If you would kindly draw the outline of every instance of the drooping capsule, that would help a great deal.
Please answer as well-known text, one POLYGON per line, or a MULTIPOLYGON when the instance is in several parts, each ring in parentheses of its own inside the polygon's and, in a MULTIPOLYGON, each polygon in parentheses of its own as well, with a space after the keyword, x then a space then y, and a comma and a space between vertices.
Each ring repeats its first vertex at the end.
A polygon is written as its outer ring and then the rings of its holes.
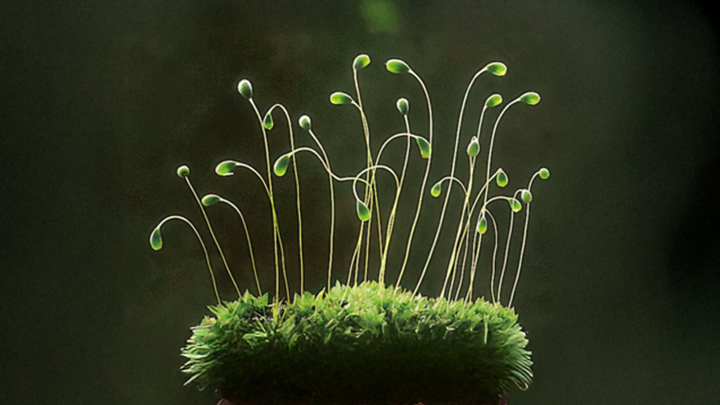
POLYGON ((357 215, 360 220, 364 222, 369 220, 370 218, 370 212, 368 206, 362 201, 357 199, 356 203, 356 207, 357 215))
POLYGON ((389 72, 397 74, 406 73, 410 72, 410 67, 407 63, 399 59, 389 59, 385 64, 386 68, 389 72))
POLYGON ((370 64, 370 59, 368 55, 364 54, 357 55, 353 62, 353 69, 357 70, 362 69, 366 67, 370 64))
POLYGON ((508 178, 505 172, 501 169, 499 169, 499 171, 496 177, 496 182, 499 187, 504 188, 508 183, 508 178))
POLYGON ((247 99, 251 99, 253 96, 253 89, 252 85, 250 81, 246 79, 244 79, 239 82, 238 87, 238 91, 243 97, 247 99))
POLYGON ((202 204, 207 207, 214 205, 221 201, 221 199, 218 195, 212 194, 206 194, 201 200, 202 204))
POLYGON ((440 181, 433 185, 430 192, 432 197, 437 197, 441 194, 442 190, 442 182, 440 181))
POLYGON ((276 176, 281 177, 285 175, 287 171, 289 165, 291 154, 288 153, 281 156, 277 159, 273 166, 273 170, 276 176))
POLYGON ((157 250, 156 251, 161 249, 163 244, 162 238, 159 227, 156 227, 151 233, 149 240, 151 246, 153 250, 157 250))
POLYGON ((431 146, 424 138, 420 137, 416 137, 415 139, 421 154, 422 159, 427 159, 430 157, 431 151, 431 146))
POLYGON ((353 104, 353 100, 352 97, 345 93, 341 92, 335 92, 330 95, 330 102, 335 105, 353 104))

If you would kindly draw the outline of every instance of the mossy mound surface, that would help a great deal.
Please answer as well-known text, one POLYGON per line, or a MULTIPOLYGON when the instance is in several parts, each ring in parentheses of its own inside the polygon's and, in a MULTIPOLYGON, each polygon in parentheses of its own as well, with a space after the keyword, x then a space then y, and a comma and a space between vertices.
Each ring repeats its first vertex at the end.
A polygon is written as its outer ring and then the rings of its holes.
POLYGON ((329 291, 314 295, 310 293, 295 296, 293 302, 273 306, 266 295, 258 298, 246 293, 238 300, 209 308, 214 316, 208 316, 197 326, 182 353, 188 360, 183 369, 200 388, 215 390, 230 401, 257 404, 276 403, 295 404, 446 403, 463 404, 498 403, 503 394, 512 386, 527 387, 532 379, 530 352, 526 348, 528 342, 513 310, 480 299, 469 302, 412 296, 410 292, 371 281, 354 287, 337 285, 329 291))

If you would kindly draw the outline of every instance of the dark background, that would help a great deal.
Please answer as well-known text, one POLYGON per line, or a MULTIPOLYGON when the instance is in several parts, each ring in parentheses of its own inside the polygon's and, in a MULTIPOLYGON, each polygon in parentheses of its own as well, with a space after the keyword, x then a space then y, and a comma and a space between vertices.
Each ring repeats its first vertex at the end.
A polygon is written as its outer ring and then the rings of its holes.
MULTIPOLYGON (((234 90, 239 78, 250 78, 261 109, 282 101, 294 117, 309 113, 339 172, 349 175, 362 164, 362 139, 356 110, 330 106, 326 97, 336 89, 353 93, 350 63, 357 53, 369 53, 374 62, 360 76, 375 142, 403 127, 393 103, 398 96, 410 98, 413 129, 427 133, 426 112, 420 88, 410 77, 389 75, 381 66, 388 57, 403 57, 425 80, 435 103, 436 159, 431 181, 447 173, 457 113, 466 83, 477 69, 496 59, 510 67, 505 78, 483 77, 472 94, 465 133, 471 133, 480 103, 493 90, 510 99, 531 88, 544 96, 537 107, 513 106, 500 126, 495 163, 507 169, 513 190, 543 164, 552 170, 551 181, 536 183, 528 252, 515 304, 534 351, 536 379, 528 391, 511 393, 510 404, 714 403, 720 394, 717 364, 719 239, 715 191, 720 173, 718 40, 707 4, 689 1, 396 1, 388 0, 288 2, 178 1, 5 2, 0 8, 0 106, 0 202, 2 229, 0 256, 0 404, 214 404, 214 394, 182 386, 180 348, 214 299, 203 257, 190 232, 177 224, 164 229, 166 248, 154 253, 147 244, 148 233, 163 216, 179 212, 203 224, 189 191, 173 172, 179 164, 189 164, 198 193, 217 192, 238 202, 251 218, 266 289, 272 286, 267 204, 249 175, 220 179, 211 170, 221 159, 236 158, 263 167, 261 135, 249 104, 234 90)), ((300 160, 306 222, 321 229, 307 239, 308 288, 318 291, 325 269, 327 213, 326 180, 315 161, 307 155, 300 160)), ((215 206, 209 211, 242 286, 252 283, 236 218, 215 206)), ((426 200, 426 230, 419 234, 405 285, 412 288, 432 236, 438 200, 426 200)), ((356 222, 346 187, 339 218, 338 266, 345 266, 356 222)), ((276 114, 277 128, 271 134, 273 157, 288 150, 286 126, 276 114)), ((280 209, 289 241, 294 232, 292 199, 280 209)), ((425 294, 437 294, 443 278, 436 269, 422 286, 425 294)), ((233 299, 233 290, 214 255, 223 298, 233 299)), ((293 197, 290 176, 281 181, 279 196, 293 197)), ((424 163, 413 159, 416 185, 424 163)), ((297 132, 298 144, 310 143, 303 131, 297 132)), ((395 163, 403 146, 394 146, 395 163)), ((450 248, 440 245, 438 258, 450 248)), ((396 229, 407 229, 407 218, 396 229)))

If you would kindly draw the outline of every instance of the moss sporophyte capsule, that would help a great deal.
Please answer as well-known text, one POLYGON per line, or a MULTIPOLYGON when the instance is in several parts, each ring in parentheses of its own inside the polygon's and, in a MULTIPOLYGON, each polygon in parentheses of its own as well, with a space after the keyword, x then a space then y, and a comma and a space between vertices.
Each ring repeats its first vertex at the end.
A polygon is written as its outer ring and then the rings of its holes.
MULTIPOLYGON (((261 156, 253 157, 249 149, 216 164, 215 173, 227 180, 227 193, 197 195, 188 165, 177 166, 176 174, 189 189, 201 213, 194 221, 179 215, 166 216, 151 230, 148 241, 153 250, 173 251, 174 239, 165 248, 161 231, 169 222, 182 223, 200 249, 187 251, 191 268, 204 258, 216 301, 182 350, 188 381, 216 392, 231 403, 343 403, 350 399, 365 403, 407 403, 500 404, 511 387, 528 388, 533 376, 527 336, 518 323, 513 303, 521 272, 528 232, 534 180, 551 177, 545 166, 535 171, 527 184, 508 192, 509 176, 493 159, 501 121, 512 105, 538 105, 541 96, 535 91, 523 92, 506 104, 497 92, 470 104, 476 82, 490 86, 509 72, 505 64, 494 60, 473 75, 461 104, 455 135, 435 132, 433 105, 424 81, 403 59, 387 59, 383 69, 372 69, 370 56, 362 53, 344 65, 352 74, 355 93, 332 92, 329 103, 351 107, 332 111, 358 119, 358 130, 328 128, 327 118, 317 118, 316 129, 309 115, 294 118, 283 104, 266 104, 247 78, 237 82, 237 91, 257 118, 255 132, 262 136, 261 156), (399 97, 394 105, 383 106, 396 120, 397 130, 388 134, 370 133, 372 119, 363 103, 374 98, 361 95, 358 75, 382 78, 383 70, 403 77, 387 75, 385 79, 414 83, 423 94, 411 113, 409 98, 399 97), (229 235, 217 236, 211 223, 222 215, 232 215, 228 226, 238 226, 241 253, 226 257, 222 248, 229 235), (324 208, 330 220, 303 221, 303 214, 324 208), (476 132, 467 134, 464 119, 479 116, 476 132), (245 201, 252 192, 260 194, 263 209, 245 201), (423 283, 430 272, 443 282, 436 287, 423 283), (358 150, 337 157, 339 143, 358 150), (256 261, 253 239, 265 244, 256 261), (321 184, 311 184, 312 170, 321 174, 321 184), (523 233, 511 232, 515 221, 522 222, 523 233), (327 150, 321 141, 333 138, 337 143, 327 150), (216 267, 221 264, 225 274, 216 281, 216 267), (414 244, 417 233, 426 236, 421 244, 414 244), (498 245, 507 247, 496 261, 498 245), (478 106, 478 111, 465 112, 468 105, 478 106), (270 235, 253 234, 264 228, 270 235), (312 249, 302 242, 311 237, 312 249), (341 240, 345 249, 334 249, 341 240), (495 120, 483 128, 485 119, 495 120), (254 226, 261 219, 267 226, 254 226)), ((515 161, 512 172, 526 170, 515 161)))

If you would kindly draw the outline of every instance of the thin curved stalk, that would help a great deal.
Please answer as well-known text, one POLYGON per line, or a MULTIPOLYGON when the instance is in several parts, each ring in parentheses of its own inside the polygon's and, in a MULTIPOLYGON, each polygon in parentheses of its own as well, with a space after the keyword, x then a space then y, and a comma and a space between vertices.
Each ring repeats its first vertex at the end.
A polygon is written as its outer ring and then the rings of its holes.
MULTIPOLYGON (((494 236, 494 242, 492 263, 491 284, 491 295, 493 298, 493 302, 495 302, 493 288, 494 283, 495 267, 498 242, 498 230, 497 223, 494 217, 489 211, 485 211, 485 213, 490 219, 492 223, 494 236)), ((476 275, 483 235, 480 235, 477 247, 477 251, 474 253, 471 268, 471 272, 469 288, 466 296, 466 300, 470 300, 472 299, 475 276, 476 275)))
POLYGON ((230 269, 222 249, 216 237, 208 217, 202 204, 195 190, 190 181, 189 176, 184 177, 184 178, 198 205, 199 206, 213 240, 218 250, 224 265, 229 276, 234 286, 239 298, 241 295, 240 290, 230 269))
MULTIPOLYGON (((361 115, 361 120, 363 127, 363 131, 366 143, 367 153, 367 166, 370 167, 376 164, 372 156, 369 125, 363 108, 357 69, 353 69, 353 78, 357 99, 357 103, 353 103, 358 109, 361 115)), ((370 212, 372 212, 374 204, 376 212, 376 219, 378 226, 378 239, 380 252, 382 249, 383 244, 382 233, 382 227, 380 209, 375 176, 375 170, 368 174, 369 178, 370 188, 365 190, 365 200, 368 205, 370 212)), ((365 258, 364 279, 367 280, 368 264, 372 224, 368 224, 365 258)))
POLYGON ((232 207, 236 212, 240 218, 241 222, 246 238, 254 276, 256 284, 258 291, 258 296, 263 295, 262 291, 257 270, 251 238, 249 232, 244 216, 239 208, 235 204, 228 200, 221 198, 220 201, 232 207))
MULTIPOLYGON (((396 282, 396 288, 399 287, 406 268, 409 257, 415 230, 419 219, 426 185, 430 170, 431 160, 433 154, 431 145, 431 152, 427 160, 426 167, 419 193, 417 206, 414 218, 410 229, 403 261, 398 278, 396 282)), ((432 130, 430 133, 429 144, 432 145, 432 130)), ((407 132, 410 133, 409 124, 408 122, 407 132)))
MULTIPOLYGON (((449 264, 448 267, 446 277, 446 283, 447 281, 447 277, 452 271, 452 275, 450 281, 449 296, 451 296, 458 262, 456 252, 462 247, 464 236, 461 236, 461 230, 464 234, 469 226, 465 225, 464 227, 462 223, 471 221, 469 215, 466 222, 464 219, 464 215, 467 211, 469 200, 471 195, 474 182, 474 174, 476 159, 475 157, 469 156, 469 165, 468 188, 464 200, 463 207, 461 211, 461 217, 459 222, 449 264)), ((481 132, 483 120, 487 108, 487 104, 484 104, 478 121, 478 127, 475 135, 479 138, 481 132)), ((462 273, 464 274, 464 265, 465 259, 463 259, 462 273)), ((464 252, 468 252, 466 248, 464 252)))
MULTIPOLYGON (((263 119, 255 103, 251 97, 249 100, 251 105, 257 116, 262 131, 266 164, 267 176, 267 185, 271 206, 273 222, 273 240, 276 275, 275 298, 276 302, 279 302, 279 293, 280 289, 279 284, 280 276, 279 272, 280 264, 280 260, 283 264, 283 274, 285 279, 287 279, 286 269, 284 265, 284 256, 279 260, 278 253, 279 233, 280 233, 276 209, 274 199, 270 162, 269 148, 268 144, 267 133, 263 124, 263 119)), ((286 290, 287 298, 290 299, 289 288, 286 284, 286 290)))
MULTIPOLYGON (((508 109, 513 105, 519 102, 520 100, 519 98, 512 101, 505 106, 498 116, 493 127, 488 154, 487 164, 486 171, 486 184, 490 176, 489 175, 491 166, 492 156, 494 145, 494 141, 498 126, 502 118, 508 109)), ((485 192, 484 201, 486 204, 488 196, 487 190, 485 192)))
POLYGON ((329 172, 330 202, 331 200, 331 216, 329 244, 328 280, 327 284, 328 292, 331 287, 332 269, 333 258, 334 240, 335 218, 335 211, 334 186, 329 159, 322 145, 312 130, 311 128, 308 131, 313 140, 316 142, 325 160, 325 163, 329 172))
POLYGON ((449 297, 452 293, 453 283, 456 270, 458 244, 460 241, 463 231, 463 224, 465 222, 465 216, 469 202, 470 196, 472 192, 474 165, 474 159, 470 157, 469 172, 469 177, 467 189, 465 195, 463 206, 460 219, 456 233, 455 239, 451 253, 450 261, 446 271, 446 275, 440 297, 443 299, 448 280, 452 272, 452 278, 449 291, 448 289, 449 297))
MULTIPOLYGON (((506 244, 504 252, 503 262, 502 264, 499 282, 498 289, 498 301, 501 301, 502 287, 503 282, 510 250, 511 241, 514 225, 514 213, 511 209, 510 218, 506 240, 506 244)), ((515 199, 519 193, 519 189, 513 196, 515 199)))
MULTIPOLYGON (((530 205, 529 201, 526 205, 526 214, 524 228, 523 232, 523 236, 517 270, 515 279, 509 302, 507 307, 511 307, 514 296, 519 279, 520 275, 524 252, 526 244, 530 212, 530 205)), ((532 184, 539 174, 539 171, 532 176, 527 188, 530 192, 532 184)))
POLYGON ((190 221, 184 217, 177 215, 169 216, 162 220, 156 228, 158 229, 165 223, 169 221, 174 219, 183 221, 191 227, 198 239, 204 252, 214 291, 219 306, 221 303, 214 274, 212 268, 207 249, 198 231, 191 221, 190 221))
MULTIPOLYGON (((248 164, 240 162, 235 161, 231 161, 235 166, 239 167, 244 168, 252 172, 259 179, 263 186, 269 199, 270 195, 270 191, 267 184, 260 173, 252 166, 248 164)), ((233 172, 230 172, 221 176, 225 177, 229 177, 235 174, 233 172)))
POLYGON ((526 215, 523 233, 523 237, 517 270, 516 275, 510 297, 508 304, 508 307, 511 307, 519 279, 522 263, 524 251, 526 243, 527 233, 529 220, 530 210, 530 205, 528 202, 526 205, 526 215))
MULTIPOLYGON (((357 182, 363 174, 369 171, 375 171, 378 169, 382 169, 388 171, 394 178, 396 185, 396 194, 391 212, 387 230, 389 236, 391 234, 394 223, 394 217, 396 212, 400 188, 400 181, 396 173, 390 167, 383 165, 374 165, 362 170, 356 177, 353 183, 353 193, 356 199, 359 200, 356 187, 357 182)), ((380 261, 381 261, 379 277, 379 282, 383 284, 386 262, 386 258, 388 245, 386 244, 384 248, 380 252, 380 261)))
MULTIPOLYGON (((296 195, 296 203, 298 223, 298 245, 299 253, 300 275, 300 295, 304 292, 304 256, 303 241, 303 227, 301 207, 300 190, 299 175, 295 158, 293 155, 293 167, 296 195)), ((278 108, 282 110, 285 116, 287 122, 289 134, 289 139, 291 150, 295 149, 293 130, 293 126, 288 110, 281 104, 277 103, 271 107, 268 113, 271 113, 274 108, 278 108)))

